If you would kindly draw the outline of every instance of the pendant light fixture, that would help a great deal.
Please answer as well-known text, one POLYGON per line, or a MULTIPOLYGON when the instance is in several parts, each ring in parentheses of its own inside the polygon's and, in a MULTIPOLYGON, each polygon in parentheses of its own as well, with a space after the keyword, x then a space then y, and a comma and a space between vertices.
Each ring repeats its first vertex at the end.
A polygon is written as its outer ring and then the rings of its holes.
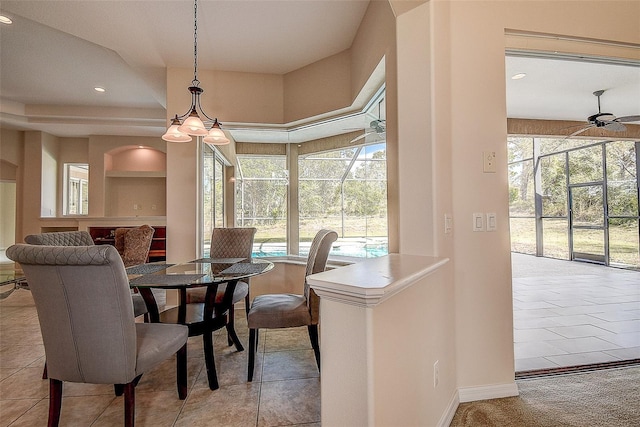
POLYGON ((205 91, 199 87, 200 82, 197 78, 197 0, 194 0, 194 78, 191 85, 188 89, 191 94, 191 105, 186 113, 180 116, 176 114, 162 139, 169 142, 188 142, 192 141, 192 136, 199 136, 203 137, 203 141, 209 143, 216 145, 224 145, 230 142, 222 130, 221 125, 216 118, 212 119, 203 111, 200 100, 200 96, 205 91), (211 125, 208 131, 206 125, 211 125))

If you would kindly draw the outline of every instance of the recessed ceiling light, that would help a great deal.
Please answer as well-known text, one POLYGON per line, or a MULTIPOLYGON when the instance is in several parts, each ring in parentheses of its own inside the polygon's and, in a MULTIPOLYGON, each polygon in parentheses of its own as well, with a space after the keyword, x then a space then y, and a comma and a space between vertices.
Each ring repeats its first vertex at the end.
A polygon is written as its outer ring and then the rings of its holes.
POLYGON ((94 90, 97 92, 102 93, 106 92, 106 89, 102 87, 94 87, 94 90))
POLYGON ((12 24, 13 21, 8 17, 4 15, 0 15, 0 23, 7 24, 12 24))
POLYGON ((524 78, 526 75, 526 73, 517 73, 512 76, 511 79, 516 80, 524 78))

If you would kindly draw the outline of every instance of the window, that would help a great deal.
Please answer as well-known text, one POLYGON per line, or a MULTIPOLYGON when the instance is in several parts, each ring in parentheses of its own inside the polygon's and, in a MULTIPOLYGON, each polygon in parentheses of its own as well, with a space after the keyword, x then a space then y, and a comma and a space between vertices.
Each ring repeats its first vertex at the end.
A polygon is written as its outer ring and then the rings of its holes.
POLYGON ((63 207, 64 211, 64 215, 88 215, 88 190, 89 168, 88 164, 82 164, 66 163, 64 166, 64 202, 63 207))
POLYGON ((640 142, 628 141, 610 141, 579 139, 573 140, 550 138, 508 137, 510 192, 510 218, 512 251, 572 260, 580 260, 636 269, 640 267, 640 219, 637 154, 640 147, 640 142))
POLYGON ((343 149, 299 157, 299 227, 300 231, 299 254, 308 255, 310 243, 318 229, 325 228, 336 230, 341 239, 333 246, 331 254, 338 255, 360 257, 377 257, 388 253, 387 220, 386 143, 379 143, 370 145, 343 149))
POLYGON ((236 225, 240 227, 257 227, 257 232, 254 239, 254 256, 281 256, 287 254, 287 200, 289 179, 285 156, 238 156, 238 169, 236 175, 236 225))
POLYGON ((203 180, 202 187, 203 195, 202 228, 203 256, 207 257, 209 254, 211 236, 214 228, 219 227, 224 227, 224 161, 214 148, 207 144, 203 144, 203 180))
POLYGON ((509 162, 508 166, 509 174, 510 225, 511 230, 517 231, 512 234, 511 243, 513 252, 536 254, 536 237, 535 216, 533 164, 533 146, 531 138, 517 138, 513 137, 508 139, 508 148, 509 162))

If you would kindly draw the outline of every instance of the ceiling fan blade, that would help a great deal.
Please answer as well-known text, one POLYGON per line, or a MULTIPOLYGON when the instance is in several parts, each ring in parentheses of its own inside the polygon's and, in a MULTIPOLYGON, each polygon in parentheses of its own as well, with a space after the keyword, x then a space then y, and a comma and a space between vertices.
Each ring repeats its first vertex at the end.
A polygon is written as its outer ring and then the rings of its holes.
POLYGON ((574 132, 568 136, 566 137, 569 138, 570 138, 579 134, 586 131, 587 130, 595 126, 594 124, 591 124, 579 130, 574 132))
POLYGON ((631 116, 627 116, 619 117, 614 121, 618 122, 633 122, 640 121, 640 115, 633 115, 631 116))
POLYGON ((616 121, 612 121, 604 125, 603 127, 608 130, 613 131, 622 131, 626 130, 626 126, 616 121))
POLYGON ((349 142, 352 143, 361 139, 365 138, 369 135, 376 132, 370 131, 368 132, 366 132, 356 137, 349 142))

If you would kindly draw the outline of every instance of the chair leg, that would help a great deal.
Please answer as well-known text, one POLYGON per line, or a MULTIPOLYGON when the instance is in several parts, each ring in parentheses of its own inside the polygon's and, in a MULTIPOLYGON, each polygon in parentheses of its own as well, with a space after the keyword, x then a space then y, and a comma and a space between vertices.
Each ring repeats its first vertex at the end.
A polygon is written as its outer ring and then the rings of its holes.
POLYGON ((177 363, 177 384, 179 399, 182 400, 186 399, 187 393, 187 343, 178 351, 176 355, 177 363))
POLYGON ((124 385, 124 423, 126 427, 134 427, 135 421, 135 380, 124 385))
POLYGON ((314 325, 308 325, 308 330, 311 343, 314 351, 315 357, 317 364, 319 372, 320 370, 320 353, 318 337, 318 324, 314 325))
POLYGON ((58 427, 60 418, 62 398, 62 381, 53 379, 49 379, 50 384, 49 397, 49 410, 48 427, 58 427))
MULTIPOLYGON (((126 386, 126 384, 114 384, 114 392, 116 396, 122 396, 125 390, 126 386)), ((132 383, 134 387, 138 384, 140 379, 141 379, 142 374, 138 376, 132 381, 132 383)))
POLYGON ((249 342, 249 346, 248 369, 248 382, 252 382, 254 370, 255 360, 255 354, 257 349, 258 341, 258 329, 250 329, 249 342))

